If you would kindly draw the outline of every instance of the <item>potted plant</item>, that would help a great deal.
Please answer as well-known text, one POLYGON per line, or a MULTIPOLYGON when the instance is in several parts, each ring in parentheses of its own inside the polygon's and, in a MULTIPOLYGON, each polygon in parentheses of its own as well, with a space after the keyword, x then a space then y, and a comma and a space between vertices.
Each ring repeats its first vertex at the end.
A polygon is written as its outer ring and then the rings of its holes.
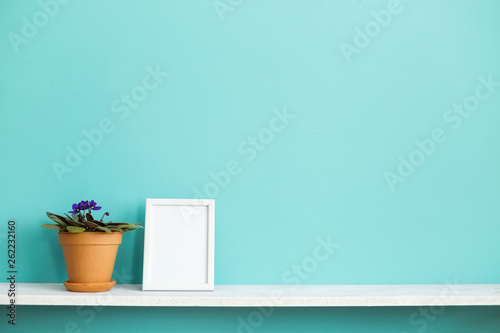
POLYGON ((43 224, 42 227, 59 231, 59 242, 62 247, 69 280, 63 283, 68 290, 80 292, 100 292, 110 290, 116 283, 111 278, 119 244, 121 244, 123 232, 127 232, 143 227, 137 223, 121 223, 103 222, 104 216, 109 216, 109 212, 104 213, 100 220, 94 219, 91 212, 101 210, 94 200, 73 204, 69 215, 62 216, 47 212, 47 216, 57 224, 43 224))

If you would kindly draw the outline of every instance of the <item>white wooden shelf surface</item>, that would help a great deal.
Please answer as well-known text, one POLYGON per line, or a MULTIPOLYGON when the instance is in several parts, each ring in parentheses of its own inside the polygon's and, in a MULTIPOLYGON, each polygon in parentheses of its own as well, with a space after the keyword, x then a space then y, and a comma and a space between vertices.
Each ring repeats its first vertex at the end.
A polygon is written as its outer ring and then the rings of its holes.
MULTIPOLYGON (((34 283, 18 283, 16 287, 15 305, 76 306, 136 306, 169 307, 257 307, 264 306, 287 307, 342 307, 391 306, 473 306, 500 305, 500 284, 422 285, 304 285, 298 286, 276 285, 216 285, 214 291, 142 291, 142 285, 138 284, 116 285, 111 291, 102 293, 79 293, 67 291, 62 284, 34 283)), ((0 283, 0 305, 9 304, 10 300, 7 292, 9 288, 9 283, 0 283)))

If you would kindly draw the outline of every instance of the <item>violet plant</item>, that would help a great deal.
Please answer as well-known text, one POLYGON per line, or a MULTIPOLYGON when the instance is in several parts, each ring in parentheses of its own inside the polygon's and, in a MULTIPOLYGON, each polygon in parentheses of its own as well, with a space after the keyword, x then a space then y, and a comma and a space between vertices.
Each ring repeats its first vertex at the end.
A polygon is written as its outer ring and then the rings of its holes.
POLYGON ((89 201, 83 201, 72 205, 72 210, 68 212, 71 216, 65 213, 64 216, 57 215, 49 212, 45 212, 49 218, 58 224, 43 224, 42 227, 49 229, 57 230, 61 232, 79 233, 82 232, 105 232, 109 233, 114 232, 127 232, 143 227, 138 223, 133 224, 124 222, 119 222, 115 223, 111 222, 103 222, 104 216, 110 216, 109 212, 105 212, 99 220, 94 219, 92 212, 101 210, 102 207, 98 206, 94 200, 89 201))

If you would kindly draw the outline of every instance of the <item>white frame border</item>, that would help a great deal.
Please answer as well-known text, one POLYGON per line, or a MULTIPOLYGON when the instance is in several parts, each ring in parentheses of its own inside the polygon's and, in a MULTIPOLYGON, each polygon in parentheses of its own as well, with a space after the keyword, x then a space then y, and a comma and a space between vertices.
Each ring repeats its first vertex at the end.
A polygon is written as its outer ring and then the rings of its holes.
POLYGON ((166 291, 181 290, 194 290, 199 291, 203 290, 214 291, 214 227, 215 203, 215 199, 156 199, 146 198, 144 251, 143 274, 143 279, 142 290, 162 290, 166 291), (207 284, 170 284, 148 283, 150 277, 148 271, 151 264, 150 252, 153 250, 148 245, 150 241, 149 227, 153 221, 151 221, 151 210, 153 206, 206 206, 208 209, 208 219, 207 223, 208 229, 207 233, 208 237, 207 244, 207 284))

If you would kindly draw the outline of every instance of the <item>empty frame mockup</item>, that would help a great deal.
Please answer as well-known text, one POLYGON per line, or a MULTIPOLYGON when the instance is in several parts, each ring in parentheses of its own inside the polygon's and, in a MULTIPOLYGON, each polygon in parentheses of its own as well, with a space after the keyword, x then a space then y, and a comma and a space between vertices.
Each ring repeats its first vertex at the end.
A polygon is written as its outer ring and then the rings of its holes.
POLYGON ((215 202, 211 199, 146 199, 145 235, 143 277, 143 290, 214 290, 214 216, 215 202))

